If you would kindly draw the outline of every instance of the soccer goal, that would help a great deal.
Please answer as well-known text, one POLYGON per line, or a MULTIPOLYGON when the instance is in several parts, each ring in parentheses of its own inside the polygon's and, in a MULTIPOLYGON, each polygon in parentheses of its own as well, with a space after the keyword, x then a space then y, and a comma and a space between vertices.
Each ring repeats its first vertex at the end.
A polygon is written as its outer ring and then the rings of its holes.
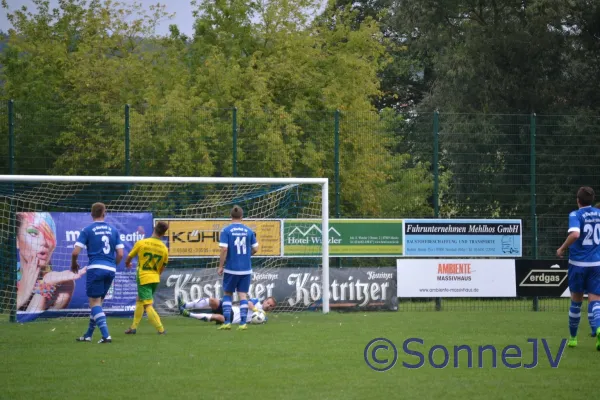
MULTIPOLYGON (((2 245, 0 252, 0 320, 25 322, 40 318, 89 316, 89 306, 85 291, 87 256, 84 249, 79 257, 80 274, 70 272, 71 254, 80 231, 91 222, 90 208, 94 202, 103 202, 107 208, 106 221, 116 227, 125 246, 125 257, 136 241, 151 236, 156 221, 169 222, 169 230, 162 239, 169 248, 169 262, 155 295, 155 308, 161 315, 178 313, 177 296, 191 302, 204 297, 222 298, 222 278, 217 275, 220 231, 230 223, 230 209, 237 204, 244 210, 244 223, 255 230, 260 247, 253 259, 253 276, 249 297, 262 300, 273 296, 277 303, 276 312, 292 312, 310 309, 329 313, 329 261, 328 180, 324 178, 219 178, 0 175, 0 238, 2 245)), ((103 303, 107 315, 132 315, 135 305, 137 259, 131 269, 126 269, 123 261, 119 264, 113 284, 103 303)))

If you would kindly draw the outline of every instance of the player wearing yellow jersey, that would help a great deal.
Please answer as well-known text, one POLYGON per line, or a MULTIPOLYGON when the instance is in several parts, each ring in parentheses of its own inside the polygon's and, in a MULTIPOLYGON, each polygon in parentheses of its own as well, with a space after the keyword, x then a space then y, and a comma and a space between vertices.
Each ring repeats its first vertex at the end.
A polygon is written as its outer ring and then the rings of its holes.
POLYGON ((159 334, 166 334, 158 314, 153 307, 153 296, 160 281, 160 276, 168 262, 168 249, 161 240, 168 228, 167 222, 158 222, 154 229, 152 237, 140 240, 135 244, 125 261, 126 267, 131 268, 133 258, 138 257, 137 273, 136 282, 137 280, 138 293, 133 323, 129 329, 125 331, 125 334, 135 334, 137 327, 141 320, 145 311, 151 324, 156 328, 159 334))

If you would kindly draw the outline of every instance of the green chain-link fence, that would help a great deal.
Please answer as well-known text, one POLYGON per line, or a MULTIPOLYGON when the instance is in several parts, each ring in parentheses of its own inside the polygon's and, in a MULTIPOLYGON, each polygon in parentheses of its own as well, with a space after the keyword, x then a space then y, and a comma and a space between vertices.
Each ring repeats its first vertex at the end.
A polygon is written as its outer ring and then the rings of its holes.
MULTIPOLYGON (((575 208, 575 192, 582 184, 600 188, 600 143, 594 138, 600 127, 600 117, 583 115, 570 116, 422 113, 323 111, 279 111, 259 109, 168 109, 159 105, 102 105, 40 104, 18 101, 3 101, 0 117, 0 134, 5 145, 0 147, 0 174, 177 176, 302 177, 326 177, 330 179, 331 216, 347 218, 411 218, 430 217, 453 218, 517 218, 523 220, 523 258, 550 259, 565 238, 568 213, 575 208)), ((469 308, 528 309, 563 309, 568 305, 561 299, 480 300, 476 299, 431 300, 402 302, 401 309, 469 308)), ((332 266, 391 265, 392 259, 345 259, 333 259, 332 266)))

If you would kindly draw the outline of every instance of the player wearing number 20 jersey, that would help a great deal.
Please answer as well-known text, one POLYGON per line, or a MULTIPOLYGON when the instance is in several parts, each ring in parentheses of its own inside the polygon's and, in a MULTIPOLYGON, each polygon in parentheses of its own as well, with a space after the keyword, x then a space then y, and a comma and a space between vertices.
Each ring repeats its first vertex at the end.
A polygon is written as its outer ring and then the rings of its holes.
POLYGON ((571 305, 569 311, 569 321, 570 339, 568 343, 569 347, 577 347, 577 335, 581 314, 581 309, 584 293, 588 293, 589 300, 588 315, 593 334, 598 336, 597 347, 600 351, 600 336, 598 328, 600 324, 600 264, 600 209, 591 206, 596 195, 591 187, 581 187, 577 194, 578 210, 569 213, 569 235, 563 244, 557 251, 557 256, 561 256, 565 249, 569 248, 569 262, 568 273, 569 289, 571 293, 571 305))
MULTIPOLYGON (((600 267, 600 209, 594 207, 590 206, 584 206, 569 214, 569 227, 568 232, 579 232, 579 237, 574 243, 569 246, 569 265, 579 267, 600 267)), ((596 293, 600 294, 600 290, 596 293)))

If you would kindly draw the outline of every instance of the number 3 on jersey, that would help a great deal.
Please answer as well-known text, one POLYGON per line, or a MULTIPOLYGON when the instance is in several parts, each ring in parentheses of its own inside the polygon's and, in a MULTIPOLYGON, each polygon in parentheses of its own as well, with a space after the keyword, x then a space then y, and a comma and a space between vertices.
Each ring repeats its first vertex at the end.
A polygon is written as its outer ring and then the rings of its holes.
POLYGON ((104 245, 103 249, 102 249, 104 254, 109 254, 110 252, 111 247, 110 246, 110 240, 108 236, 104 235, 101 239, 103 241, 104 245))
POLYGON ((586 236, 582 243, 584 245, 600 245, 600 224, 585 224, 583 230, 586 235, 586 236), (592 239, 593 236, 593 241, 592 239))
POLYGON ((236 237, 234 244, 237 250, 237 253, 238 255, 247 253, 246 242, 246 237, 236 237))

